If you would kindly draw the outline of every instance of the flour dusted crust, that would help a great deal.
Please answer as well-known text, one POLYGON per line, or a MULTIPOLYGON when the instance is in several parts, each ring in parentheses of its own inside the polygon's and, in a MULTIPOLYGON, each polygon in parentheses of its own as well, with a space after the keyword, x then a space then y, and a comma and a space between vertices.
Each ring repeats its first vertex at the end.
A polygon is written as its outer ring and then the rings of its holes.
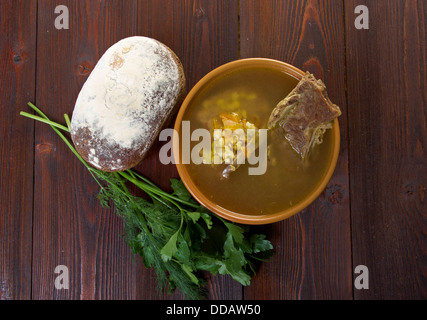
POLYGON ((126 38, 118 42, 108 49, 98 62, 79 93, 73 113, 71 124, 71 137, 79 154, 90 164, 99 169, 112 172, 126 170, 138 164, 144 157, 164 124, 172 115, 184 98, 185 90, 185 80, 182 65, 174 53, 167 47, 156 40, 150 38, 137 36, 126 38))

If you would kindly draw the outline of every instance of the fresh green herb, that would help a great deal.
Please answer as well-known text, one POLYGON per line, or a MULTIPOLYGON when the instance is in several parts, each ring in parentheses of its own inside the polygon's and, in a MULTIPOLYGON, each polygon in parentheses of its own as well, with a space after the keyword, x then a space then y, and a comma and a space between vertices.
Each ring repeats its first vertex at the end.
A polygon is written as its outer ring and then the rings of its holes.
POLYGON ((183 184, 181 180, 171 179, 172 194, 167 193, 133 170, 111 173, 102 171, 89 166, 61 131, 70 132, 70 121, 68 116, 64 115, 67 126, 53 122, 33 104, 28 104, 38 115, 21 112, 21 115, 49 124, 90 172, 100 186, 99 200, 103 207, 114 207, 115 212, 123 219, 125 238, 133 253, 141 256, 146 267, 155 269, 160 290, 169 287, 169 292, 179 289, 186 298, 196 299, 204 298, 204 287, 203 270, 215 274, 228 275, 245 286, 250 284, 251 276, 254 272, 254 260, 265 261, 273 254, 273 246, 264 235, 249 233, 246 226, 242 226, 224 220, 196 202, 183 184), (150 197, 151 201, 132 195, 126 186, 129 182, 141 189, 150 197))

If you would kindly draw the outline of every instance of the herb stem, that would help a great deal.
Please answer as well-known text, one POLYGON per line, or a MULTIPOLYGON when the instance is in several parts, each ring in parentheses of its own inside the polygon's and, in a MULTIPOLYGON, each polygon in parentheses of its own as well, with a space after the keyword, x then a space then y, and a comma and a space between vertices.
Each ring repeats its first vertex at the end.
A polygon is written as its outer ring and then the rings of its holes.
MULTIPOLYGON (((69 129, 64 126, 52 121, 39 109, 33 104, 30 102, 27 104, 41 116, 42 117, 38 117, 34 115, 25 112, 21 112, 20 114, 27 117, 31 118, 35 120, 49 124, 52 128, 59 136, 65 143, 73 153, 83 164, 87 168, 92 171, 92 169, 80 155, 73 146, 68 139, 64 136, 62 132, 58 130, 58 127, 67 132, 69 132, 69 129)), ((94 179, 97 180, 96 178, 94 179)))
POLYGON ((71 130, 71 122, 69 117, 68 114, 64 114, 64 118, 66 122, 67 126, 69 130, 70 132, 71 130))
MULTIPOLYGON (((168 200, 172 202, 176 201, 188 206, 195 208, 198 208, 199 206, 187 201, 181 199, 166 192, 165 192, 156 186, 150 185, 147 183, 142 182, 134 178, 130 175, 124 172, 119 172, 119 174, 129 181, 137 186, 141 189, 146 192, 148 191, 164 197, 168 198, 168 200)), ((176 204, 178 208, 182 209, 180 206, 175 203, 176 204)))
POLYGON ((121 187, 122 187, 126 194, 130 194, 129 190, 128 189, 124 183, 122 179, 120 179, 120 177, 118 173, 116 172, 113 173, 116 178, 119 179, 121 187))
POLYGON ((160 190, 160 188, 158 187, 152 182, 146 178, 133 171, 129 169, 129 170, 126 171, 130 173, 128 174, 131 174, 135 179, 135 176, 152 186, 160 190))
POLYGON ((40 122, 46 123, 50 125, 60 129, 64 131, 69 132, 69 129, 66 127, 62 125, 52 121, 26 112, 21 111, 20 114, 20 115, 36 120, 40 122))

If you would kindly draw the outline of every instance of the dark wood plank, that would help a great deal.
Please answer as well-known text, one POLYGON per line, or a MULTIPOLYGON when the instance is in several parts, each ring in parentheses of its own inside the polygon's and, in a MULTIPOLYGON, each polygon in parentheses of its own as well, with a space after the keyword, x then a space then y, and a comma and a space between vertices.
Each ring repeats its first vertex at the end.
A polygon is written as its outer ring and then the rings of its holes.
MULTIPOLYGON (((34 297, 39 298, 75 298, 129 297, 159 299, 155 289, 156 281, 151 270, 145 270, 140 260, 138 269, 129 259, 129 253, 122 240, 118 236, 121 231, 121 223, 108 212, 102 211, 95 198, 97 188, 87 173, 49 129, 43 126, 37 126, 36 137, 37 145, 36 162, 36 184, 43 194, 42 199, 35 201, 35 237, 38 241, 34 249, 34 255, 38 257, 34 262, 34 297), (64 264, 70 267, 71 283, 69 292, 52 289, 53 271, 57 264, 64 264), (98 270, 123 267, 120 280, 102 279, 113 275, 100 274, 98 270), (105 292, 113 285, 119 286, 116 292, 105 292), (112 242, 119 252, 114 252, 107 248, 112 242), (113 265, 108 260, 110 254, 116 259, 113 265), (44 252, 45 246, 51 246, 44 252), (71 208, 68 203, 75 204, 71 208)), ((60 120, 64 112, 71 113, 78 91, 102 52, 112 43, 133 32, 137 24, 133 19, 136 7, 135 3, 123 9, 122 5, 106 6, 106 2, 95 3, 77 2, 60 3, 67 5, 70 11, 70 30, 77 29, 77 33, 53 29, 53 10, 58 3, 41 2, 39 6, 39 61, 38 70, 57 70, 60 74, 38 72, 38 83, 37 102, 47 113, 60 120), (64 94, 62 89, 67 82, 69 91, 64 94)), ((192 86, 196 80, 218 65, 237 58, 237 2, 218 2, 188 3, 184 6, 157 2, 139 2, 139 34, 154 37, 171 47, 182 60, 188 75, 188 87, 192 86), (198 50, 190 51, 186 46, 192 38, 199 43, 206 36, 213 37, 210 41, 198 46, 198 50), (189 61, 194 61, 194 54, 200 54, 197 71, 189 61), (234 29, 234 35, 217 31, 224 27, 234 29), (173 21, 173 33, 164 21, 173 21), (225 42, 227 50, 222 46, 225 42)), ((150 156, 137 169, 165 189, 169 189, 169 178, 177 175, 174 167, 163 167, 157 157, 159 146, 154 146, 150 156)), ((241 288, 226 278, 214 279, 210 286, 219 289, 211 291, 211 297, 241 297, 241 288)), ((180 297, 176 295, 167 298, 180 297)))
POLYGON ((321 196, 308 208, 287 220, 260 228, 268 234, 276 248, 276 254, 270 262, 263 263, 251 286, 245 289, 244 295, 245 299, 352 299, 352 284, 348 168, 347 125, 347 113, 345 89, 344 34, 342 0, 315 1, 305 0, 265 1, 241 0, 240 7, 241 57, 265 57, 281 60, 313 73, 317 77, 323 79, 327 87, 330 98, 341 107, 343 114, 340 118, 341 140, 341 148, 337 168, 329 184, 321 196))
MULTIPOLYGON (((34 299, 130 299, 135 297, 136 264, 132 260, 131 253, 122 237, 122 222, 112 211, 101 208, 96 197, 99 188, 87 171, 50 128, 42 124, 37 124, 35 135, 34 223, 33 270, 32 293, 34 299), (55 268, 58 264, 68 266, 70 278, 70 286, 68 290, 58 290, 54 288, 55 268)), ((36 104, 55 120, 64 123, 63 113, 71 115, 78 92, 95 64, 108 47, 122 38, 135 34, 136 18, 136 2, 115 0, 103 1, 55 1, 39 0, 38 5, 37 88, 36 104), (54 10, 57 5, 65 5, 69 8, 70 30, 57 30, 54 26, 55 17, 54 10)))
POLYGON ((352 0, 345 1, 349 115, 352 232, 354 266, 367 265, 370 277, 369 290, 354 290, 354 299, 425 299, 427 295, 426 235, 427 231, 426 188, 427 166, 426 159, 427 64, 426 44, 427 38, 427 5, 425 1, 389 1, 385 2, 352 0), (365 5, 369 8, 370 22, 369 30, 357 30, 354 26, 354 8, 358 5, 365 5))
POLYGON ((36 3, 32 1, 19 1, 9 0, 0 2, 0 111, 2 115, 0 119, 0 253, 0 299, 31 299, 31 268, 33 181, 33 160, 34 126, 32 122, 18 115, 21 110, 29 111, 26 106, 27 102, 34 99, 35 91, 36 15, 36 3))
MULTIPOLYGON (((164 0, 151 0, 149 1, 139 1, 138 10, 138 34, 154 38, 162 42, 173 50, 180 59, 183 65, 187 81, 187 92, 202 77, 217 66, 238 58, 238 5, 237 0, 186 0, 182 1, 164 0)), ((160 163, 158 156, 161 145, 159 141, 153 146, 149 156, 136 168, 141 172, 165 190, 171 191, 169 178, 179 176, 174 165, 166 166, 160 163)), ((207 287, 209 294, 208 298, 215 299, 239 299, 243 296, 241 286, 229 277, 209 277, 209 282, 207 287)), ((137 297, 141 299, 156 299, 154 274, 151 270, 147 273, 141 263, 141 270, 138 274, 138 288, 137 297)), ((162 298, 182 298, 178 293, 172 296, 165 296, 162 298)), ((173 121, 168 127, 173 127, 173 121)))

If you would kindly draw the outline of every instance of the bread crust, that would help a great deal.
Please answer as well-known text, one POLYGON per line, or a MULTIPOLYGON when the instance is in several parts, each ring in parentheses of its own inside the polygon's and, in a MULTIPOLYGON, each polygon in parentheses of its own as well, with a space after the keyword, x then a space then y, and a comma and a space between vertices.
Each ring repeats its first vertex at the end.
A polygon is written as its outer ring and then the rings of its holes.
POLYGON ((110 172, 122 171, 133 167, 143 160, 165 124, 176 112, 183 100, 186 92, 184 71, 179 59, 171 49, 158 41, 147 37, 129 37, 118 42, 108 49, 100 59, 82 88, 76 101, 71 124, 71 137, 78 153, 93 167, 110 172))

